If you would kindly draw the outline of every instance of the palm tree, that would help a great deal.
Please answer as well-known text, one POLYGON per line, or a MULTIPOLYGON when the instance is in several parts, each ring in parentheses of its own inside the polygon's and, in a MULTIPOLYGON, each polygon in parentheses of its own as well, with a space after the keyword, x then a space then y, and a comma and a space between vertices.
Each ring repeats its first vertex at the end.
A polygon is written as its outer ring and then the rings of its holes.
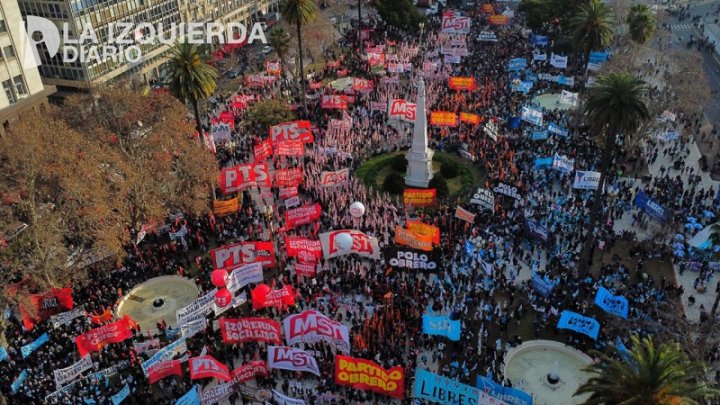
POLYGON ((289 47, 289 36, 287 32, 280 27, 276 26, 270 31, 268 39, 268 45, 271 46, 278 56, 278 58, 283 69, 283 76, 285 71, 284 68, 284 59, 287 54, 289 47))
POLYGON ((627 20, 629 27, 630 36, 635 42, 644 43, 652 36, 655 30, 656 21, 649 7, 643 4, 637 4, 632 7, 628 15, 627 20))
POLYGON ((600 354, 603 361, 590 365, 587 369, 593 376, 576 391, 575 396, 590 394, 585 404, 669 405, 674 404, 704 404, 707 399, 715 398, 719 392, 709 387, 706 378, 706 369, 703 363, 691 361, 676 343, 664 343, 657 347, 651 338, 640 339, 634 335, 630 337, 633 348, 628 350, 628 360, 620 360, 606 354, 600 354))
POLYGON ((601 173, 598 186, 594 193, 594 199, 586 232, 586 238, 579 265, 579 271, 584 275, 592 251, 595 233, 594 229, 598 219, 602 202, 604 185, 610 165, 616 146, 616 139, 620 134, 632 136, 643 121, 647 120, 650 116, 644 96, 647 90, 646 84, 641 79, 624 72, 607 74, 598 78, 595 85, 589 90, 583 111, 595 133, 605 137, 604 146, 597 171, 601 173))
POLYGON ((170 61, 172 68, 172 79, 170 85, 171 92, 178 98, 186 102, 191 102, 194 111, 197 131, 202 135, 202 128, 199 109, 198 102, 211 96, 214 92, 217 86, 218 71, 207 63, 208 57, 202 49, 195 44, 189 44, 186 39, 185 42, 177 43, 170 51, 171 57, 170 61))
POLYGON ((302 92, 301 96, 304 114, 307 114, 307 108, 305 94, 304 65, 303 60, 301 28, 303 24, 310 22, 315 18, 317 10, 315 0, 284 0, 280 8, 281 13, 283 18, 288 24, 296 26, 297 33, 299 64, 300 69, 299 73, 302 92))
POLYGON ((573 41, 577 49, 584 51, 585 60, 587 60, 591 51, 596 50, 602 50, 606 48, 611 44, 614 33, 614 19, 612 9, 600 0, 590 0, 587 4, 580 6, 577 14, 570 19, 570 27, 572 31, 573 41))

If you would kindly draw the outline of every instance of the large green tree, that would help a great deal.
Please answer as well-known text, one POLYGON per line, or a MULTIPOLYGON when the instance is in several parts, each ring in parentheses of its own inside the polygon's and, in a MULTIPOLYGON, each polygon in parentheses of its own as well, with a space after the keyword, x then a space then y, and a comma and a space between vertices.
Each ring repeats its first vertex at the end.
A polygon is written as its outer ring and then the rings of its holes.
POLYGON ((647 5, 641 4, 637 4, 632 7, 628 15, 627 19, 630 35, 633 41, 640 43, 644 43, 651 38, 655 30, 656 22, 651 10, 647 5))
POLYGON ((397 0, 393 1, 381 0, 373 0, 372 4, 377 10, 382 19, 389 25, 405 29, 410 32, 417 32, 419 23, 426 23, 427 19, 415 7, 410 0, 397 0))
POLYGON ((570 28, 572 32, 572 38, 577 50, 582 51, 586 61, 591 51, 596 50, 603 50, 611 44, 614 34, 614 19, 612 9, 601 0, 590 0, 587 4, 580 6, 578 11, 570 20, 570 28))
POLYGON ((208 98, 216 91, 218 74, 216 69, 208 64, 208 55, 197 45, 186 42, 178 42, 170 51, 171 59, 170 59, 172 78, 170 85, 170 89, 173 94, 182 101, 191 103, 194 111, 197 131, 202 134, 202 129, 201 120, 198 102, 208 98))
POLYGON ((594 237, 596 233, 594 229, 598 221, 604 190, 604 186, 619 136, 633 137, 641 123, 649 118, 649 114, 645 96, 648 88, 643 80, 624 72, 607 74, 598 78, 595 85, 589 90, 583 109, 588 122, 594 132, 604 139, 602 152, 597 170, 601 175, 598 187, 595 191, 586 232, 586 238, 579 265, 579 270, 584 273, 587 268, 590 255, 593 249, 594 237))
POLYGON ((667 405, 704 404, 708 399, 717 398, 717 391, 710 388, 707 382, 705 365, 690 360, 677 343, 664 343, 657 346, 651 338, 638 339, 634 334, 631 338, 632 346, 625 356, 621 355, 615 357, 601 353, 601 362, 590 365, 587 369, 593 376, 576 391, 576 396, 589 394, 589 398, 583 403, 591 405, 623 404, 630 405, 667 405))
POLYGON ((296 27, 298 47, 299 76, 302 92, 301 96, 303 109, 304 113, 307 114, 306 92, 302 40, 302 26, 316 19, 317 7, 315 0, 284 0, 281 4, 280 11, 285 22, 296 27))

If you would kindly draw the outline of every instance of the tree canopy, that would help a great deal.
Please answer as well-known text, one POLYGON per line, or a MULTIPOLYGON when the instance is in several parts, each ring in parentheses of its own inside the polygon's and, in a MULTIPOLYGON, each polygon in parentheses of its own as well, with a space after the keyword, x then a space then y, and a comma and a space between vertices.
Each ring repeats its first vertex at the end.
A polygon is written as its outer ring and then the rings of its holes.
POLYGON ((373 0, 372 4, 377 10, 382 19, 389 25, 399 27, 409 31, 414 32, 418 30, 418 25, 422 22, 424 23, 428 20, 415 8, 410 0, 385 1, 383 0, 373 0))

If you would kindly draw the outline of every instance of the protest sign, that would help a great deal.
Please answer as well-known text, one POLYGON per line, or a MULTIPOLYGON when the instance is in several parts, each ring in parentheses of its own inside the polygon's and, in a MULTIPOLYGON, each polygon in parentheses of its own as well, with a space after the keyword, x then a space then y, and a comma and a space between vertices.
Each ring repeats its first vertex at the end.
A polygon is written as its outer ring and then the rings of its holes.
POLYGON ((383 252, 386 264, 398 270, 408 269, 417 270, 438 270, 441 264, 438 250, 435 249, 430 252, 390 245, 384 248, 383 252))
POLYGON ((557 327, 560 329, 568 329, 588 336, 596 340, 598 336, 600 328, 600 324, 595 319, 578 314, 571 311, 563 310, 560 317, 557 327))
POLYGON ((241 164, 233 167, 222 169, 218 177, 218 183, 223 195, 234 193, 252 187, 258 186, 269 187, 271 186, 267 161, 260 163, 253 163, 241 164))
POLYGON ((153 384, 158 381, 162 379, 171 375, 182 376, 182 364, 180 360, 170 360, 162 362, 156 363, 148 368, 148 380, 149 384, 153 384))
POLYGON ((395 398, 402 398, 404 390, 404 369, 400 366, 396 366, 389 369, 385 369, 373 361, 341 355, 336 355, 335 364, 335 383, 339 385, 346 385, 356 389, 375 392, 395 398))
POLYGON ((280 141, 289 140, 299 140, 305 143, 309 143, 314 142, 314 137, 311 129, 313 125, 308 121, 300 120, 281 123, 270 127, 269 132, 269 139, 271 144, 275 144, 280 141))
POLYGON ((349 170, 348 168, 335 171, 325 171, 321 172, 320 178, 320 182, 321 186, 326 187, 333 187, 341 185, 347 184, 349 177, 349 170))
POLYGON ((507 387, 497 383, 486 376, 478 375, 476 381, 476 385, 478 389, 494 397, 502 400, 512 405, 532 405, 533 401, 531 395, 517 388, 507 387))
POLYGON ((49 341, 49 336, 47 332, 45 332, 35 340, 25 345, 21 346, 21 354, 23 358, 29 357, 32 353, 38 349, 43 345, 49 341))
POLYGON ((467 404, 478 405, 507 405, 507 403, 473 387, 430 372, 417 367, 413 392, 413 397, 445 405, 467 404))
POLYGON ((395 243, 424 251, 432 251, 433 237, 429 235, 422 235, 397 225, 395 227, 395 243))
POLYGON ((454 127, 458 125, 458 115, 452 112, 442 111, 434 111, 431 112, 429 124, 437 126, 447 126, 454 127))
POLYGON ((616 296, 612 294, 604 287, 600 286, 596 294, 594 302, 602 309, 607 312, 623 318, 627 320, 629 312, 629 306, 627 298, 620 296, 616 296))
POLYGON ((577 189, 594 190, 598 188, 600 180, 601 175, 599 172, 589 171, 581 171, 577 170, 575 173, 573 188, 577 189))
POLYGON ((441 315, 437 316, 428 314, 423 314, 422 324, 423 326, 423 333, 429 335, 445 336, 446 337, 453 341, 459 341, 461 334, 461 323, 459 319, 450 320, 449 315, 441 315))
POLYGON ((268 346, 268 359, 267 363, 269 368, 284 369, 294 371, 305 371, 320 376, 320 372, 318 366, 314 357, 305 351, 285 346, 268 346))
POLYGON ((190 376, 191 380, 206 378, 215 378, 219 380, 227 381, 231 381, 230 373, 228 367, 209 355, 194 357, 189 359, 190 376))
POLYGON ((645 192, 641 190, 637 195, 634 201, 634 204, 649 216, 658 222, 663 223, 667 221, 669 216, 668 210, 663 207, 658 203, 650 198, 645 192))
POLYGON ((133 336, 130 325, 130 320, 127 316, 115 322, 91 330, 76 337, 75 340, 80 355, 83 356, 91 352, 99 351, 108 344, 121 342, 133 336))
POLYGON ((474 77, 450 77, 448 83, 450 89, 455 90, 476 90, 476 82, 474 77))
POLYGON ((237 267, 243 264, 260 263, 266 268, 275 266, 275 258, 274 245, 272 242, 256 241, 244 241, 222 246, 218 248, 211 250, 210 253, 213 265, 217 269, 221 268, 230 269, 237 267))
POLYGON ((296 227, 318 221, 320 218, 322 213, 322 209, 319 203, 315 204, 287 210, 285 212, 285 223, 287 229, 292 229, 296 227))
POLYGON ((478 188, 474 194, 470 202, 474 204, 478 204, 482 209, 486 209, 490 210, 494 212, 495 204, 493 191, 486 189, 482 188, 478 188))
POLYGON ((286 344, 291 345, 298 343, 316 343, 320 341, 324 341, 336 347, 337 350, 346 353, 350 353, 350 344, 349 331, 348 327, 341 323, 332 320, 321 313, 313 310, 306 310, 299 314, 290 315, 283 320, 283 328, 286 341, 286 344))
POLYGON ((253 341, 278 344, 281 343, 281 335, 279 322, 265 318, 239 318, 235 319, 227 318, 220 318, 219 323, 223 342, 230 344, 243 343, 253 341))
POLYGON ((456 206, 455 218, 457 218, 472 224, 473 223, 474 223, 475 218, 475 214, 472 213, 459 206, 457 208, 456 206))

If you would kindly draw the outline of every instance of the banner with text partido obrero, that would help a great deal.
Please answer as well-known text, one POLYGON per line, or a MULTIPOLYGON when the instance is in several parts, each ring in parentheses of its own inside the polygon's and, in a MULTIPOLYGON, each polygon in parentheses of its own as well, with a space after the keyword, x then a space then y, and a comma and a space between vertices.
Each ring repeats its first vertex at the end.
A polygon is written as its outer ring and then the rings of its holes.
POLYGON ((322 256, 322 248, 320 240, 311 240, 306 238, 294 236, 287 236, 285 239, 286 250, 289 257, 296 257, 303 262, 317 262, 322 256))
POLYGON ((375 392, 395 398, 402 398, 404 390, 404 369, 400 366, 396 366, 386 370, 376 363, 369 360, 340 355, 336 355, 335 364, 335 383, 339 385, 345 385, 356 389, 375 392))
POLYGON ((476 82, 474 77, 449 77, 449 88, 453 90, 476 90, 476 82))
POLYGON ((285 211, 285 224, 287 229, 292 229, 299 226, 309 224, 318 221, 320 218, 322 213, 322 209, 319 203, 314 203, 316 204, 290 209, 285 211))
POLYGON ((454 127, 458 125, 458 118, 457 114, 451 112, 441 111, 432 111, 430 117, 430 125, 441 126, 447 126, 454 127))
POLYGON ((432 236, 421 235, 397 225, 395 227, 395 242, 398 244, 425 251, 432 251, 433 240, 432 236))
POLYGON ((434 205, 436 203, 437 193, 437 189, 404 189, 403 194, 403 201, 404 205, 408 206, 417 207, 425 207, 434 205))
POLYGON ((432 225, 426 224, 418 220, 407 220, 406 225, 407 229, 418 234, 431 237, 433 243, 438 244, 440 243, 440 229, 437 227, 432 225))
POLYGON ((241 164, 234 167, 222 169, 218 177, 218 183, 223 195, 237 192, 252 187, 271 187, 268 166, 266 162, 261 163, 253 163, 241 164))
POLYGON ((274 172, 274 177, 273 181, 276 187, 291 187, 298 186, 303 184, 303 177, 304 177, 302 168, 298 167, 299 168, 285 169, 279 169, 274 172))
POLYGON ((354 253, 364 257, 375 259, 380 259, 380 253, 378 239, 367 235, 357 230, 338 230, 319 234, 325 260, 349 254, 354 253), (352 239, 352 246, 348 249, 343 250, 336 242, 336 238, 342 234, 349 234, 352 239))
POLYGON ((459 115, 459 120, 462 122, 469 124, 475 125, 479 125, 480 124, 482 120, 480 116, 476 114, 464 112, 460 112, 459 115))
POLYGON ((279 344, 281 344, 281 330, 280 323, 271 319, 265 318, 255 317, 253 318, 220 318, 219 323, 223 342, 229 344, 244 343, 252 341, 279 344))
POLYGON ((217 200, 213 201, 213 212, 216 216, 220 217, 230 215, 239 211, 240 207, 239 199, 236 197, 229 200, 221 201, 223 200, 217 200))
POLYGON ((497 15, 492 15, 488 17, 488 23, 491 25, 500 26, 504 26, 509 24, 509 17, 505 15, 499 14, 497 15))
POLYGON ((215 268, 233 269, 244 264, 262 263, 263 267, 271 267, 275 265, 275 255, 273 242, 255 241, 244 241, 219 247, 210 251, 212 261, 215 268))
POLYGON ((291 140, 299 140, 305 143, 310 143, 314 142, 314 136, 312 132, 312 126, 310 122, 305 120, 297 120, 282 123, 270 127, 269 132, 269 136, 272 143, 276 143, 280 141, 291 140))
POLYGON ((89 353, 99 351, 108 344, 118 343, 132 337, 131 324, 131 320, 127 316, 117 321, 94 329, 76 337, 75 339, 78 350, 82 357, 89 353))

